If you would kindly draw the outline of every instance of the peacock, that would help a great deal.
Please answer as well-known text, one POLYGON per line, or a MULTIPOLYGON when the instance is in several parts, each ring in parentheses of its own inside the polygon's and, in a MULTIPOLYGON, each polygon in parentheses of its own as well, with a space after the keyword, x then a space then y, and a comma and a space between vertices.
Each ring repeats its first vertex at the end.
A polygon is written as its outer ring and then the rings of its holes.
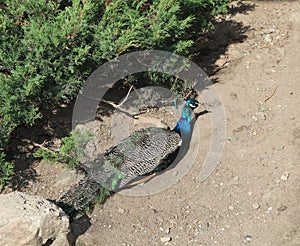
POLYGON ((145 182, 154 176, 161 166, 167 161, 169 156, 175 152, 181 144, 184 135, 187 136, 191 134, 191 122, 193 110, 199 106, 199 102, 195 99, 188 99, 183 106, 181 116, 173 130, 155 127, 149 127, 140 129, 134 132, 128 137, 124 139, 118 144, 109 149, 106 153, 99 157, 92 167, 87 173, 87 175, 76 184, 56 202, 69 216, 74 217, 80 214, 84 214, 88 208, 89 208, 98 201, 102 201, 112 193, 118 190, 141 182, 145 182), (135 179, 145 175, 149 175, 139 181, 135 181, 135 179))

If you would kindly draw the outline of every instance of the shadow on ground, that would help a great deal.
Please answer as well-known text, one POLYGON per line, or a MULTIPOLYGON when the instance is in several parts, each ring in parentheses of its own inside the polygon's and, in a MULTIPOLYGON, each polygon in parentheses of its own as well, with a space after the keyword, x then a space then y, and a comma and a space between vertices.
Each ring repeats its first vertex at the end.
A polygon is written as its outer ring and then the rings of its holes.
MULTIPOLYGON (((221 69, 222 67, 215 65, 216 61, 221 57, 219 56, 226 54, 227 49, 230 44, 239 43, 243 42, 247 37, 247 32, 251 30, 251 26, 246 26, 242 23, 231 20, 227 20, 227 17, 222 17, 214 22, 215 29, 207 33, 200 38, 195 44, 192 50, 192 60, 196 63, 210 76, 211 76, 221 69)), ((237 14, 243 14, 247 15, 249 12, 254 10, 255 6, 254 4, 244 3, 240 1, 236 5, 231 7, 227 15, 233 16, 237 14)))
POLYGON ((77 238, 81 235, 84 234, 91 225, 91 224, 90 220, 88 216, 83 216, 73 221, 72 221, 70 225, 71 232, 69 233, 68 238, 70 245, 75 246, 77 238))
POLYGON ((34 152, 40 144, 45 147, 54 148, 57 144, 57 140, 68 135, 71 130, 72 124, 72 112, 74 103, 67 105, 63 105, 55 108, 43 109, 42 111, 43 115, 42 119, 37 120, 35 126, 31 127, 18 127, 14 132, 11 138, 10 146, 7 152, 7 156, 8 160, 14 163, 15 169, 15 174, 12 178, 9 186, 13 190, 21 190, 27 187, 29 181, 38 181, 38 178, 33 167, 35 163, 39 163, 37 159, 32 156, 34 152))

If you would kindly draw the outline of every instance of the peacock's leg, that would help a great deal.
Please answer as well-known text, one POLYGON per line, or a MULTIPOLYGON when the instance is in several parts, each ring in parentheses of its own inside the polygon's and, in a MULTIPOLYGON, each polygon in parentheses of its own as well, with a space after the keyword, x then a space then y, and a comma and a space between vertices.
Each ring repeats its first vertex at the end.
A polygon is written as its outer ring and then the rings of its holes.
POLYGON ((147 182, 147 181, 151 180, 154 176, 156 176, 157 173, 155 172, 151 174, 152 175, 146 176, 146 177, 131 183, 128 184, 124 187, 128 186, 132 186, 147 182))

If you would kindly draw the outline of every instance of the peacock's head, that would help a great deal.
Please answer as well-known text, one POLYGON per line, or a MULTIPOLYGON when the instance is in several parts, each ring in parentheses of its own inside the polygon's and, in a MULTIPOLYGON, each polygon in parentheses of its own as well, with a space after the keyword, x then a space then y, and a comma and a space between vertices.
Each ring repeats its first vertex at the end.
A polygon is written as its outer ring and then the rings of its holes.
POLYGON ((189 134, 190 134, 191 128, 190 130, 190 125, 192 117, 192 113, 194 109, 198 107, 200 104, 197 100, 192 98, 187 100, 186 101, 182 109, 182 112, 181 117, 178 121, 174 129, 174 131, 178 132, 181 136, 182 133, 189 134))
POLYGON ((193 110, 199 106, 201 104, 195 99, 188 99, 185 103, 185 105, 189 107, 189 108, 193 110))

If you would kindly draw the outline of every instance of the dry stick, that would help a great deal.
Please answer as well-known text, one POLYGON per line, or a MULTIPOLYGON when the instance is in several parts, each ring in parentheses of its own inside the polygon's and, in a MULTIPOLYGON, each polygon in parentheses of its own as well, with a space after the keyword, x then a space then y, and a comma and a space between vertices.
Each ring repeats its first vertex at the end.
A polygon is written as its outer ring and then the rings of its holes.
POLYGON ((127 94, 125 98, 118 106, 119 107, 121 107, 127 100, 131 91, 133 90, 131 89, 135 89, 133 85, 131 85, 127 94))
POLYGON ((25 139, 22 140, 30 144, 31 144, 36 147, 38 147, 44 150, 52 152, 57 152, 60 150, 56 149, 50 149, 44 146, 44 145, 46 141, 45 141, 41 144, 39 144, 31 140, 25 139))
MULTIPOLYGON (((117 109, 123 113, 127 115, 132 118, 136 118, 135 116, 127 112, 120 107, 125 103, 128 98, 130 93, 134 87, 132 84, 124 100, 119 104, 115 104, 114 102, 103 99, 101 99, 101 101, 110 105, 114 108, 117 109)), ((99 101, 99 98, 88 97, 83 94, 81 96, 86 98, 91 99, 89 100, 99 101)))
MULTIPOLYGON (((131 85, 128 92, 123 101, 119 104, 115 104, 114 102, 103 99, 101 101, 110 105, 114 108, 125 114, 130 117, 134 119, 138 119, 138 117, 137 116, 148 112, 148 109, 145 109, 147 110, 135 114, 131 114, 126 111, 120 107, 127 101, 127 100, 131 91, 134 89, 135 89, 133 85, 131 85)), ((80 96, 93 100, 98 101, 99 99, 97 98, 87 97, 83 94, 80 96)))
POLYGON ((120 109, 123 113, 123 111, 120 107, 126 102, 128 98, 130 93, 134 87, 135 86, 131 85, 127 94, 123 101, 119 104, 116 104, 110 101, 107 101, 102 99, 104 102, 109 104, 115 108, 116 109, 120 109))
POLYGON ((123 101, 119 104, 116 104, 110 101, 109 101, 102 99, 102 101, 112 106, 116 109, 117 109, 128 116, 130 116, 130 117, 135 119, 136 118, 135 115, 133 115, 127 112, 120 107, 126 102, 128 98, 130 93, 134 87, 135 86, 131 85, 127 94, 123 101))
POLYGON ((264 45, 260 47, 260 49, 269 48, 273 46, 271 45, 264 45))
POLYGON ((266 102, 274 96, 278 87, 279 86, 277 86, 271 95, 264 100, 264 102, 266 102))

